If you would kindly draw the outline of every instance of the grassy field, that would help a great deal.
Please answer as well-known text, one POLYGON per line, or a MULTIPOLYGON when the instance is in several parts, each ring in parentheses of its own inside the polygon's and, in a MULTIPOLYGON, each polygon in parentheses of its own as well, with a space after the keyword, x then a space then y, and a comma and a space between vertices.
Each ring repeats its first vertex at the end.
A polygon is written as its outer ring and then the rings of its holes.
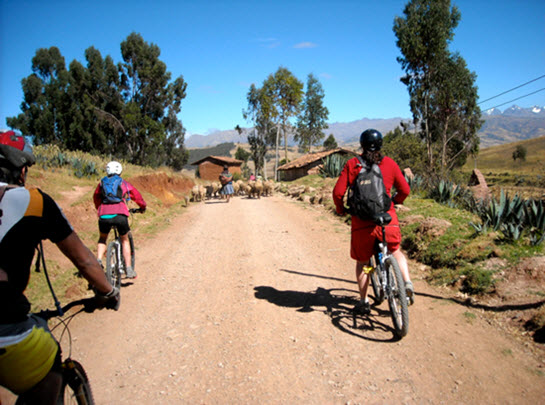
POLYGON ((526 198, 531 197, 542 198, 545 190, 545 136, 509 144, 496 146, 480 150, 476 159, 470 159, 461 170, 467 178, 475 167, 481 171, 494 195, 499 195, 501 188, 510 195, 518 194, 526 198), (523 162, 519 159, 513 160, 512 155, 518 145, 523 146, 527 151, 526 158, 523 162))

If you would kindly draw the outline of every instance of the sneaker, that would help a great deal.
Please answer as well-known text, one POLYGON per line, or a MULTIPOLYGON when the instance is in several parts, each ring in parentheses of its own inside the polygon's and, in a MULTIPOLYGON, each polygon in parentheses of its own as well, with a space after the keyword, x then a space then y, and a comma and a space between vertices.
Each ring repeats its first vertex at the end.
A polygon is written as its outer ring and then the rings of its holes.
POLYGON ((355 314, 364 315, 369 315, 371 311, 370 305, 369 301, 360 301, 354 306, 353 311, 355 314))
POLYGON ((126 268, 126 272, 127 278, 131 278, 132 279, 137 278, 137 275, 135 271, 131 266, 127 266, 126 268))
POLYGON ((406 281, 405 284, 406 294, 409 301, 409 305, 412 305, 414 302, 414 289, 413 285, 411 281, 406 281))

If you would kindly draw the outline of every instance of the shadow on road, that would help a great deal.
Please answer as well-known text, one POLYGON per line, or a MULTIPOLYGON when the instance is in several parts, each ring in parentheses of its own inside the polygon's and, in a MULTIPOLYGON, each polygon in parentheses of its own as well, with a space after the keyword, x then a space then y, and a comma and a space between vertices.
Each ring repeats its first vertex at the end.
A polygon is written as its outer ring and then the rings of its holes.
POLYGON ((441 296, 425 293, 418 293, 417 295, 430 298, 450 301, 464 306, 477 309, 481 309, 485 311, 498 312, 502 312, 514 310, 521 310, 534 309, 539 307, 545 303, 545 299, 537 302, 522 304, 489 305, 478 303, 469 298, 465 299, 454 297, 447 297, 441 296))
POLYGON ((281 291, 269 286, 255 286, 255 298, 266 300, 277 306, 296 309, 296 311, 305 313, 317 311, 325 314, 330 318, 333 325, 340 330, 353 336, 371 341, 382 342, 393 342, 397 341, 392 327, 384 322, 382 318, 390 319, 389 312, 374 307, 369 316, 356 316, 352 311, 352 307, 358 302, 357 291, 346 289, 326 289, 319 286, 315 291, 307 292, 289 290, 281 291))

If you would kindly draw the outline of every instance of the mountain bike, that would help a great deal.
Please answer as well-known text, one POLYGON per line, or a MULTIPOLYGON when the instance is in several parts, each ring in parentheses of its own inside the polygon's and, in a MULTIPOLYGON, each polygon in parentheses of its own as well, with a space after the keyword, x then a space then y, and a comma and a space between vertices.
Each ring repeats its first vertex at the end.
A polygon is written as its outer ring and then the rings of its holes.
MULTIPOLYGON (((122 276, 126 274, 125 269, 126 265, 122 251, 122 247, 121 240, 116 227, 113 227, 114 233, 114 240, 107 245, 106 262, 105 270, 108 281, 114 286, 120 288, 122 276)), ((133 237, 131 231, 129 231, 128 235, 131 252, 131 266, 135 271, 135 249, 133 237)), ((137 213, 143 212, 138 208, 129 208, 130 214, 137 213)))
MULTIPOLYGON (((408 311, 409 299, 406 294, 405 283, 398 262, 388 249, 387 242, 375 241, 375 251, 373 257, 371 258, 370 265, 373 269, 370 273, 371 283, 373 289, 375 301, 375 305, 380 305, 386 298, 388 302, 396 336, 401 338, 407 335, 409 326, 409 313, 408 311)), ((385 240, 385 226, 391 222, 392 218, 389 214, 384 214, 376 220, 377 225, 381 226, 383 238, 385 240)))
MULTIPOLYGON (((88 377, 82 365, 77 361, 72 358, 72 341, 70 332, 68 326, 72 319, 78 314, 83 311, 88 312, 93 312, 96 308, 96 302, 92 297, 71 302, 63 307, 58 306, 56 310, 46 310, 33 314, 36 316, 48 321, 56 317, 59 322, 50 328, 52 333, 60 327, 63 328, 57 340, 59 345, 66 333, 68 337, 69 345, 68 356, 62 362, 60 371, 62 378, 61 390, 57 402, 58 405, 70 404, 87 405, 93 405, 94 401, 88 377), (76 312, 63 318, 64 313, 76 305, 84 306, 76 312)), ((17 398, 15 405, 22 405, 26 404, 24 396, 17 398)))

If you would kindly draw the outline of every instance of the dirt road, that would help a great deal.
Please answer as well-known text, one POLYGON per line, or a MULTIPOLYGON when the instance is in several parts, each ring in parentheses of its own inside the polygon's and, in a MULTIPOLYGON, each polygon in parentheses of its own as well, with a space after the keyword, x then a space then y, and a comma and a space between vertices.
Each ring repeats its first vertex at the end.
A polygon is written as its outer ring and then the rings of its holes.
POLYGON ((177 404, 181 403, 230 404, 288 404, 449 403, 530 404, 542 403, 545 396, 544 363, 527 346, 491 326, 478 316, 478 312, 452 302, 416 278, 417 302, 410 309, 410 328, 408 336, 400 341, 394 341, 387 304, 374 308, 369 318, 354 318, 349 310, 357 298, 353 261, 349 257, 349 230, 347 226, 319 210, 277 196, 259 199, 235 198, 228 204, 216 200, 192 205, 182 216, 173 219, 170 227, 152 240, 137 244, 137 281, 124 283, 120 312, 104 311, 78 315, 71 325, 76 360, 81 360, 89 374, 97 404, 177 404))

